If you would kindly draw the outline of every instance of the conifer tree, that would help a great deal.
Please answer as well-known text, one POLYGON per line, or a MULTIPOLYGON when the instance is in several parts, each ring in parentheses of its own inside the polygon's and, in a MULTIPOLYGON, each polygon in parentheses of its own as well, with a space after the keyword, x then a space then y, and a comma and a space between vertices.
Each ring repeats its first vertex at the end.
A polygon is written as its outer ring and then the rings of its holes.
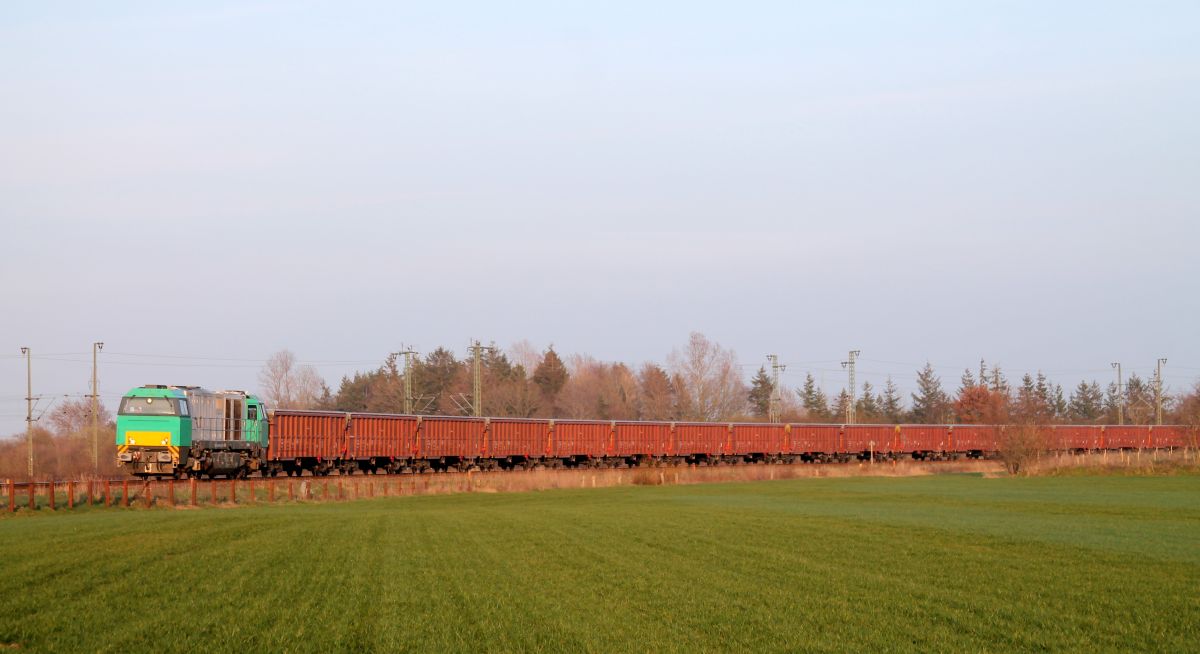
POLYGON ((950 413, 950 400, 942 388, 940 379, 935 373, 931 364, 927 363, 923 369, 918 372, 917 385, 917 392, 912 394, 912 405, 911 418, 914 423, 923 424, 939 424, 947 421, 950 413))
POLYGON ((533 383, 539 390, 542 397, 542 411, 548 415, 556 415, 557 409, 556 402, 560 393, 568 380, 568 373, 565 365, 552 346, 547 348, 541 361, 535 369, 531 379, 533 383))
POLYGON ((986 383, 993 392, 1001 393, 1007 396, 1011 390, 1007 379, 1003 373, 1002 369, 997 365, 993 365, 988 379, 986 383))
POLYGON ((750 388, 748 392, 748 401, 752 414, 759 417, 766 417, 770 414, 771 402, 773 395, 774 387, 772 379, 766 372, 765 367, 761 367, 752 379, 750 388))
POLYGON ((858 422, 873 422, 878 421, 880 412, 880 401, 874 393, 872 385, 868 382, 864 382, 861 395, 856 402, 856 413, 858 422))
POLYGON ((1125 388, 1125 415, 1127 424, 1151 424, 1155 412, 1154 391, 1153 384, 1143 379, 1133 372, 1128 379, 1125 388))
POLYGON ((960 380, 960 386, 958 392, 959 397, 967 391, 974 388, 978 385, 970 368, 966 368, 960 380))
POLYGON ((1105 417, 1104 422, 1111 424, 1119 424, 1124 398, 1119 392, 1116 384, 1110 382, 1107 387, 1104 399, 1104 411, 1105 417))
POLYGON ((1098 383, 1094 381, 1090 383, 1082 380, 1070 396, 1067 411, 1067 415, 1071 421, 1081 423, 1094 423, 1104 416, 1104 395, 1098 383))
POLYGON ((884 422, 891 423, 897 423, 902 421, 904 417, 904 410, 898 390, 890 376, 889 376, 886 381, 884 390, 879 399, 880 411, 880 417, 884 422))
POLYGON ((817 385, 811 373, 807 373, 803 388, 798 391, 808 421, 821 421, 828 420, 830 412, 826 395, 817 385))
POLYGON ((1068 413, 1068 408, 1067 401, 1064 395, 1063 387, 1059 384, 1054 384, 1052 395, 1052 409, 1055 420, 1061 420, 1066 418, 1068 413))

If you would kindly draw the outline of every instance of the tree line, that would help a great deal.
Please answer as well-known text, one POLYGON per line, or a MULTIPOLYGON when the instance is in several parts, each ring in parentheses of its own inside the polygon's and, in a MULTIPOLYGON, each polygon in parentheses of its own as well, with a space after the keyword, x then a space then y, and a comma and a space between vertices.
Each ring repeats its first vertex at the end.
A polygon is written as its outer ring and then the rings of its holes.
MULTIPOLYGON (((889 376, 881 390, 866 381, 853 397, 845 387, 831 399, 808 372, 802 387, 776 389, 764 365, 746 383, 734 352, 698 333, 692 333, 684 344, 667 355, 665 364, 649 362, 636 366, 620 362, 604 362, 583 354, 564 356, 551 347, 538 351, 522 341, 505 351, 493 344, 480 352, 481 415, 501 417, 621 420, 721 421, 766 421, 775 402, 782 421, 843 422, 852 401, 857 423, 1004 424, 1018 420, 1035 420, 1045 424, 1117 424, 1119 406, 1126 424, 1152 424, 1156 411, 1156 383, 1133 374, 1119 392, 1115 384, 1104 386, 1093 380, 1080 381, 1069 393, 1040 372, 1025 374, 1014 384, 998 366, 964 371, 956 390, 948 392, 930 364, 917 371, 916 388, 905 399, 889 376)), ((391 413, 404 413, 406 408, 404 360, 397 354, 388 355, 377 368, 344 376, 334 392, 311 366, 299 365, 294 354, 286 350, 274 354, 259 375, 263 396, 271 407, 391 413)), ((411 412, 426 415, 471 415, 475 409, 473 357, 460 357, 447 347, 439 347, 411 361, 411 412)), ((1200 423, 1200 387, 1163 400, 1165 422, 1200 423)))
MULTIPOLYGON (((1115 382, 1102 387, 1096 380, 1081 380, 1068 395, 1060 384, 1052 383, 1042 372, 1024 374, 1019 383, 1013 385, 999 367, 981 369, 978 376, 970 369, 965 370, 955 391, 947 392, 932 366, 928 364, 917 373, 916 389, 910 396, 911 400, 906 407, 890 377, 883 390, 877 393, 869 382, 864 383, 854 402, 857 422, 932 424, 1004 424, 1018 419, 1032 419, 1044 424, 1133 424, 1148 425, 1156 420, 1157 384, 1132 373, 1119 391, 1115 382)), ((835 421, 844 416, 851 399, 844 388, 832 402, 817 386, 810 373, 803 387, 797 390, 805 417, 835 421)), ((1164 421, 1186 422, 1200 396, 1200 388, 1177 396, 1163 394, 1164 421)), ((766 374, 763 369, 755 381, 766 374)))
MULTIPOLYGON (((113 417, 103 404, 98 405, 96 440, 97 444, 97 468, 92 470, 92 407, 89 399, 68 399, 56 405, 31 431, 35 467, 35 477, 39 479, 59 479, 78 478, 94 475, 105 478, 124 474, 116 462, 115 425, 113 417)), ((28 453, 27 434, 23 431, 7 439, 0 440, 0 479, 23 479, 27 477, 28 453)))

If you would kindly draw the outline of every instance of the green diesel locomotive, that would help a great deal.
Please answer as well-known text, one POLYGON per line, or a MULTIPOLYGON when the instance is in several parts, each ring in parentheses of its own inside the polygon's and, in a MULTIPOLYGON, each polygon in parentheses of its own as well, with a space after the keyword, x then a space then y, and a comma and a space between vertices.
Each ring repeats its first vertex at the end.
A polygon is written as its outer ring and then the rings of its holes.
POLYGON ((210 391, 194 386, 146 385, 132 390, 122 398, 117 416, 116 439, 119 463, 135 475, 145 477, 243 477, 255 471, 265 470, 269 437, 269 426, 266 406, 256 397, 241 391, 210 391))

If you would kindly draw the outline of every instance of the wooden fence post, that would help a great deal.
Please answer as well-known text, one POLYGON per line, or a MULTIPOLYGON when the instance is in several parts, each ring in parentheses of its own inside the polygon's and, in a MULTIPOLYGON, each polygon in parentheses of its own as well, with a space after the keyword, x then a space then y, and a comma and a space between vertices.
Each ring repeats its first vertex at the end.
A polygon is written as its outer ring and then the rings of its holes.
POLYGON ((129 483, 127 479, 122 481, 122 504, 125 508, 129 506, 129 483))
POLYGON ((9 479, 7 484, 8 496, 8 507, 10 513, 15 513, 16 509, 15 498, 15 482, 13 479, 9 479))
POLYGON ((90 507, 94 504, 94 499, 93 486, 94 480, 90 479, 87 482, 87 487, 86 491, 87 501, 88 506, 90 507))
POLYGON ((111 505, 111 484, 110 480, 105 479, 104 482, 104 506, 107 507, 111 505))
POLYGON ((273 503, 275 499, 276 484, 276 480, 271 480, 267 482, 268 486, 268 503, 273 503))
POLYGON ((292 481, 290 479, 287 481, 288 493, 288 497, 289 501, 294 501, 294 489, 292 481))
POLYGON ((74 509, 75 499, 75 483, 72 479, 72 481, 68 481, 67 494, 67 509, 74 509))
POLYGON ((194 476, 189 480, 190 484, 190 505, 194 507, 198 505, 197 488, 197 480, 194 476))
POLYGON ((154 490, 157 486, 157 482, 152 482, 155 484, 153 487, 151 481, 147 478, 143 483, 143 502, 145 507, 148 508, 152 505, 154 494, 154 490))

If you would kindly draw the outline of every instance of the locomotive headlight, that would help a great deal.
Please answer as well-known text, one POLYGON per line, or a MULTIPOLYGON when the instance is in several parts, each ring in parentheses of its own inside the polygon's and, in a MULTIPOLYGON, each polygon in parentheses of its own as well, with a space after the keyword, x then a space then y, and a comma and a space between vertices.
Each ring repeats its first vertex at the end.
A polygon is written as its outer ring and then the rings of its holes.
POLYGON ((123 452, 118 454, 118 460, 123 462, 127 462, 132 461, 132 454, 127 452, 123 452))
POLYGON ((170 452, 160 452, 157 457, 160 462, 172 462, 172 457, 170 452))

